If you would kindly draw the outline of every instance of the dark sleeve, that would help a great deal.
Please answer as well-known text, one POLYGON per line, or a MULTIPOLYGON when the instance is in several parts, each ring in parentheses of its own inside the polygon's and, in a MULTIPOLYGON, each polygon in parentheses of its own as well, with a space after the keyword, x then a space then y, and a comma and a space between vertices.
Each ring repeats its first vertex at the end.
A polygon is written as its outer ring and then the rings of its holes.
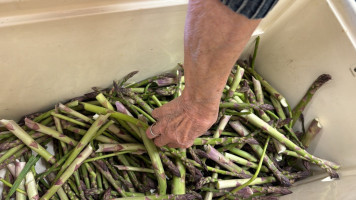
POLYGON ((273 7, 278 1, 279 0, 219 0, 235 12, 243 15, 250 19, 259 19, 265 17, 267 14, 273 7))

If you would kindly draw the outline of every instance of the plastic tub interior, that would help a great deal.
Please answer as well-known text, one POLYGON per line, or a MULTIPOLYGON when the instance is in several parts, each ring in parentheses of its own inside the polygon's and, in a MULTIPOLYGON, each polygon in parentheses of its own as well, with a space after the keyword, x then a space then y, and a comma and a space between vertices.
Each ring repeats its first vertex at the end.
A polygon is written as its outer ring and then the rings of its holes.
MULTIPOLYGON (((118 0, 114 1, 102 0, 67 0, 55 1, 33 0, 22 1, 8 0, 0 0, 0 118, 18 119, 25 114, 47 109, 57 103, 89 91, 92 86, 105 87, 111 84, 113 79, 119 79, 124 75, 134 70, 140 71, 135 80, 142 79, 174 68, 178 62, 183 62, 183 32, 187 0, 118 0)), ((355 43, 356 27, 355 0, 280 0, 276 7, 262 22, 251 38, 250 42, 242 56, 245 57, 251 53, 255 36, 260 35, 261 41, 256 64, 257 69, 266 79, 286 96, 292 106, 296 104, 316 77, 323 73, 330 73, 334 79, 319 91, 305 111, 305 120, 307 125, 315 116, 319 118, 323 126, 322 131, 312 143, 309 151, 318 156, 341 164, 340 180, 328 181, 326 174, 316 171, 314 176, 295 184, 292 189, 293 193, 281 199, 335 199, 339 200, 356 199, 356 121, 356 58, 355 43)))

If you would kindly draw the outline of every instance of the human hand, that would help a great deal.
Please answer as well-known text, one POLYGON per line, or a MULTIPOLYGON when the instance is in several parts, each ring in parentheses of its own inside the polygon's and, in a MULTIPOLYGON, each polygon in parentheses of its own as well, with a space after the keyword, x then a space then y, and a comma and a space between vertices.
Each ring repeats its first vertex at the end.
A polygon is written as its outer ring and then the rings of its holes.
POLYGON ((160 147, 166 145, 173 148, 187 148, 193 145, 194 139, 205 133, 216 121, 218 112, 219 102, 196 102, 189 100, 184 92, 181 96, 157 109, 152 112, 152 116, 157 120, 157 123, 151 127, 147 129, 146 133, 149 139, 154 139, 155 144, 160 147), (153 135, 151 132, 152 129, 153 135))

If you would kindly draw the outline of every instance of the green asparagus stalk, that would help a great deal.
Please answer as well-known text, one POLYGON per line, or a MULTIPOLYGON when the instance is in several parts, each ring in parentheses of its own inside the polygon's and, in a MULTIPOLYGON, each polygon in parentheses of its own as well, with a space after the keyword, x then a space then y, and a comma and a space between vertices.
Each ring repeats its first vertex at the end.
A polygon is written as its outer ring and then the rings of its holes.
POLYGON ((54 112, 52 112, 51 115, 58 118, 72 123, 80 126, 88 128, 89 126, 89 125, 85 123, 72 118, 66 116, 61 114, 58 114, 54 112))
POLYGON ((255 67, 255 63, 257 55, 257 53, 259 45, 260 40, 260 36, 257 36, 256 38, 254 51, 251 63, 251 67, 254 71, 255 67))
POLYGON ((149 139, 146 134, 144 129, 140 127, 140 131, 141 137, 145 146, 147 150, 147 152, 152 162, 153 168, 155 172, 156 177, 158 181, 159 186, 158 187, 160 196, 161 195, 165 195, 167 186, 166 177, 163 166, 161 160, 159 156, 159 151, 156 147, 152 140, 149 139))
POLYGON ((108 168, 105 163, 99 160, 94 162, 93 163, 97 169, 98 169, 105 179, 103 179, 103 183, 105 186, 106 182, 106 181, 110 182, 110 183, 114 188, 122 197, 126 197, 127 196, 125 192, 119 185, 112 176, 108 168))
MULTIPOLYGON (((65 123, 63 123, 63 127, 64 129, 80 135, 85 135, 87 131, 88 130, 81 129, 70 125, 65 123)), ((94 140, 104 143, 114 144, 115 143, 119 143, 115 140, 110 138, 103 135, 98 135, 96 134, 94 138, 94 140)))
POLYGON ((44 148, 39 144, 29 135, 19 126, 15 122, 11 120, 7 120, 3 119, 4 120, 0 120, 0 122, 6 126, 8 130, 12 132, 15 135, 25 144, 34 151, 40 155, 48 162, 52 164, 55 164, 56 160, 54 156, 52 155, 44 148))
POLYGON ((135 118, 128 115, 117 112, 114 112, 102 107, 97 106, 86 103, 81 102, 81 103, 84 107, 85 110, 99 114, 105 114, 109 113, 111 117, 117 120, 122 120, 136 125, 137 126, 141 126, 145 128, 148 128, 148 125, 144 123, 140 120, 135 118))
POLYGON ((110 152, 127 151, 135 151, 136 154, 141 154, 145 152, 147 147, 144 146, 144 145, 137 143, 122 143, 120 144, 100 144, 98 145, 99 147, 96 152, 110 152))
POLYGON ((56 180, 57 181, 59 176, 61 176, 66 169, 66 168, 70 166, 70 165, 75 159, 78 155, 87 145, 92 139, 98 130, 105 122, 109 116, 109 114, 105 115, 103 115, 98 117, 98 118, 92 125, 84 136, 76 146, 73 151, 70 155, 66 161, 62 166, 60 171, 57 175, 56 180))
MULTIPOLYGON (((251 162, 242 158, 229 153, 224 153, 224 156, 229 159, 238 164, 246 166, 252 168, 257 169, 258 167, 258 165, 253 162, 251 162)), ((264 166, 262 166, 261 169, 261 171, 266 172, 270 171, 264 166)))
POLYGON ((283 107, 288 107, 288 104, 284 96, 271 86, 267 81, 262 78, 262 76, 257 73, 254 69, 248 67, 244 68, 250 73, 258 80, 259 80, 262 85, 268 93, 269 93, 279 100, 283 107))
POLYGON ((153 200, 185 200, 200 199, 195 196, 196 195, 189 194, 175 195, 172 194, 168 195, 155 195, 139 197, 133 197, 119 198, 115 198, 111 200, 148 200, 146 199, 153 200))
POLYGON ((242 78, 244 73, 244 69, 242 68, 238 65, 237 66, 237 70, 235 74, 235 76, 233 80, 233 82, 231 86, 228 91, 225 99, 227 99, 231 98, 234 94, 239 85, 240 82, 242 78))
POLYGON ((76 141, 69 137, 65 135, 64 134, 50 128, 35 122, 27 118, 25 118, 25 120, 26 126, 33 130, 46 134, 59 140, 63 142, 72 146, 73 146, 77 145, 77 141, 76 141))
POLYGON ((296 106, 293 110, 293 117, 292 126, 294 126, 294 125, 299 118, 301 114, 304 110, 305 108, 311 100, 314 95, 318 89, 322 86, 332 78, 331 75, 327 74, 322 74, 315 80, 306 93, 299 103, 296 106))
MULTIPOLYGON (((8 181, 2 178, 0 178, 0 180, 4 185, 5 186, 12 188, 13 186, 13 184, 12 184, 8 181)), ((17 188, 16 191, 17 192, 21 193, 25 195, 27 195, 26 191, 25 191, 21 189, 17 188)), ((3 192, 3 196, 1 197, 5 197, 9 194, 7 192, 5 196, 3 192)))
POLYGON ((85 159, 93 152, 93 149, 89 144, 88 147, 81 152, 77 157, 68 167, 65 171, 55 183, 41 198, 41 200, 49 200, 68 179, 80 166, 85 159))
POLYGON ((241 178, 247 178, 252 176, 252 174, 236 165, 230 160, 225 157, 219 152, 216 149, 209 145, 204 146, 204 147, 206 154, 202 155, 214 161, 221 166, 232 172, 239 174, 241 178))
MULTIPOLYGON (((262 155, 261 156, 258 166, 255 173, 251 178, 250 180, 249 180, 245 183, 239 186, 233 190, 232 189, 231 193, 234 194, 243 189, 244 188, 245 188, 255 180, 259 174, 266 152, 268 144, 269 144, 270 137, 269 135, 265 143, 262 155)), ((220 198, 219 199, 219 200, 223 200, 229 195, 226 195, 220 198)))
MULTIPOLYGON (((180 171, 178 165, 177 166, 175 165, 174 164, 163 152, 159 152, 160 157, 162 162, 166 167, 167 165, 167 167, 173 175, 179 178, 182 176, 180 171)), ((184 156, 183 154, 182 156, 184 156)), ((173 181, 174 183, 174 180, 173 181)))
POLYGON ((247 152, 237 148, 231 148, 229 151, 234 154, 246 159, 251 162, 257 162, 257 160, 254 156, 247 152))

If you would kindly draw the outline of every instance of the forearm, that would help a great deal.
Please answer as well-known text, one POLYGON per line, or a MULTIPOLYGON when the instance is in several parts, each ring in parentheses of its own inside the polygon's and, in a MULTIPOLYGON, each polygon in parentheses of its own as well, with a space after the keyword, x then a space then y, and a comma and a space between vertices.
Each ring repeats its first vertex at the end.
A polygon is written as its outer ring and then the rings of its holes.
POLYGON ((240 55, 243 49, 260 20, 251 20, 240 14, 236 14, 218 0, 190 0, 189 3, 185 31, 184 65, 186 85, 184 93, 184 97, 190 101, 196 103, 200 103, 218 105, 221 95, 223 89, 230 71, 235 62, 240 55))

